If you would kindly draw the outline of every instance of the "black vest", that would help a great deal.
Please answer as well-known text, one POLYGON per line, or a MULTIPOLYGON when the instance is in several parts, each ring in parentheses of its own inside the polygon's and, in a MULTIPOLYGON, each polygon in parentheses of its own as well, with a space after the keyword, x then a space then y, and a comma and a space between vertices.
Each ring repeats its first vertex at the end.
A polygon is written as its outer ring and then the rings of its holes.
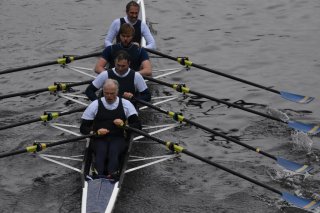
POLYGON ((122 100, 123 99, 119 98, 119 103, 117 108, 113 110, 109 110, 105 108, 100 98, 98 100, 98 111, 95 117, 93 125, 93 130, 96 131, 101 128, 105 128, 109 130, 111 132, 106 135, 106 137, 111 136, 119 136, 124 137, 124 131, 123 129, 116 126, 113 122, 114 120, 118 118, 123 120, 124 122, 126 119, 125 113, 123 107, 122 100))
MULTIPOLYGON (((140 48, 136 45, 131 44, 128 48, 123 47, 120 43, 111 46, 111 54, 113 59, 115 59, 119 50, 123 50, 127 52, 130 56, 131 61, 130 66, 130 68, 136 71, 139 71, 140 69, 141 64, 140 60, 141 48, 140 48)), ((111 68, 115 67, 114 61, 113 60, 108 62, 110 63, 109 67, 111 68)))
MULTIPOLYGON (((134 36, 132 40, 132 42, 136 42, 140 44, 141 44, 141 36, 142 38, 141 31, 141 20, 138 19, 136 23, 133 26, 135 30, 135 32, 134 36)), ((120 43, 120 33, 118 33, 116 37, 116 43, 120 43)), ((120 26, 121 28, 122 24, 126 23, 124 18, 120 18, 120 26)))
POLYGON ((133 94, 133 96, 136 92, 135 85, 134 86, 135 71, 131 69, 126 77, 120 77, 116 75, 113 71, 114 70, 108 70, 108 78, 113 79, 118 81, 119 85, 119 89, 118 96, 121 98, 124 92, 129 92, 133 94))

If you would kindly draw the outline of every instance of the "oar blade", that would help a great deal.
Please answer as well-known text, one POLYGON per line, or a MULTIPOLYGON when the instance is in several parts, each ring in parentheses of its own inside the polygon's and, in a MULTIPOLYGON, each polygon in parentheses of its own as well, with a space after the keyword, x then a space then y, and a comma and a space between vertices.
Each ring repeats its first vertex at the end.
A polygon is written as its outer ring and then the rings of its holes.
POLYGON ((290 161, 283 158, 277 157, 277 162, 278 164, 286 169, 294 172, 303 174, 311 171, 314 168, 311 166, 299 164, 295 162, 290 161))
POLYGON ((303 123, 301 122, 293 121, 289 121, 288 124, 288 126, 294 129, 296 129, 309 134, 313 134, 314 135, 319 133, 320 131, 320 125, 308 124, 303 123))
POLYGON ((283 199, 289 203, 298 207, 302 209, 311 210, 313 210, 319 207, 320 206, 320 202, 315 200, 312 200, 304 198, 299 197, 286 192, 283 192, 282 195, 282 199, 283 199))
POLYGON ((280 95, 285 99, 298 103, 306 104, 314 100, 315 98, 313 97, 305 96, 292 93, 281 91, 280 90, 280 95))

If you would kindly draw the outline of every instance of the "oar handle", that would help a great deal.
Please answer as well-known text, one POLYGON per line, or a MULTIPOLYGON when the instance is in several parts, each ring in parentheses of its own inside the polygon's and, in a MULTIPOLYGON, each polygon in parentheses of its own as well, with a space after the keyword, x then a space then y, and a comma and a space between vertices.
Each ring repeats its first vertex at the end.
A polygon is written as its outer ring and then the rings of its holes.
MULTIPOLYGON (((267 90, 274 93, 279 94, 280 94, 280 92, 271 88, 263 86, 264 85, 257 84, 253 82, 248 81, 234 76, 215 70, 199 65, 192 62, 190 65, 196 68, 204 70, 209 72, 212 73, 229 78, 246 84, 250 85, 267 90)), ((169 55, 150 49, 146 48, 147 51, 154 54, 170 59, 175 61, 179 61, 177 57, 173 57, 169 55)))
POLYGON ((80 56, 74 56, 74 60, 78 60, 88 58, 101 56, 102 52, 103 51, 97 51, 99 52, 95 52, 93 53, 80 56))
POLYGON ((68 87, 80 86, 81 85, 89 84, 94 80, 86 80, 88 81, 76 82, 72 83, 68 83, 67 86, 68 87))
MULTIPOLYGON (((223 166, 207 159, 200 156, 185 149, 181 147, 179 147, 179 151, 185 154, 195 158, 210 165, 214 166, 232 174, 260 186, 269 190, 280 195, 282 195, 282 192, 272 187, 258 181, 247 176, 241 174, 237 172, 223 166)), ((125 128, 133 132, 137 133, 155 141, 163 145, 168 145, 168 142, 166 142, 160 139, 150 135, 147 133, 143 131, 127 126, 125 126, 125 128)))

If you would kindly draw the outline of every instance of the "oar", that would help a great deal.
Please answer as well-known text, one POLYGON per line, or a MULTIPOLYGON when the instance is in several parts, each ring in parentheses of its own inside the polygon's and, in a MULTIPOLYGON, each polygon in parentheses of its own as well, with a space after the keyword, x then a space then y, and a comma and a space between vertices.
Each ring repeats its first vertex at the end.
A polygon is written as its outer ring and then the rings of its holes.
POLYGON ((145 132, 128 126, 124 126, 124 128, 130 131, 137 133, 153 140, 161 144, 166 146, 169 149, 177 153, 183 153, 194 158, 213 166, 214 166, 232 174, 248 181, 262 187, 275 193, 281 196, 282 199, 293 205, 303 209, 311 210, 316 208, 320 206, 320 202, 318 201, 313 200, 299 197, 286 192, 282 192, 277 189, 265 184, 258 181, 254 179, 237 172, 207 159, 189 151, 184 148, 183 147, 171 142, 167 142, 152 136, 145 132))
POLYGON ((72 110, 64 112, 46 112, 38 118, 32 119, 25 121, 20 122, 13 124, 11 124, 6 126, 0 127, 0 131, 3 130, 15 127, 40 121, 45 121, 43 122, 49 121, 53 119, 55 119, 62 116, 67 115, 78 112, 81 112, 85 110, 87 108, 85 107, 81 107, 83 108, 79 108, 72 110))
POLYGON ((168 115, 175 120, 180 122, 184 122, 190 124, 194 126, 202 129, 213 134, 221 137, 229 141, 231 141, 241 146, 248 148, 248 149, 256 152, 274 160, 278 163, 277 164, 288 170, 298 173, 303 173, 310 172, 313 168, 313 167, 306 165, 302 165, 285 159, 280 157, 277 157, 261 150, 260 148, 256 148, 242 142, 232 137, 230 137, 222 133, 220 133, 200 124, 190 120, 181 115, 181 113, 177 113, 169 111, 163 109, 153 105, 150 103, 134 98, 135 101, 156 110, 160 112, 168 115))
POLYGON ((72 55, 63 56, 62 58, 58 58, 58 59, 54 61, 50 61, 37 64, 33 65, 23 66, 25 67, 12 68, 1 71, 0 70, 0 75, 10 73, 26 70, 36 68, 47 66, 51 65, 60 64, 64 65, 70 63, 75 60, 83 59, 93 57, 99 56, 101 55, 101 51, 99 52, 97 52, 85 55, 79 56, 70 56, 72 55))
POLYGON ((214 97, 194 91, 187 87, 183 84, 172 84, 156 79, 150 77, 144 76, 144 78, 150 81, 155 82, 162 85, 173 88, 174 89, 179 92, 184 93, 188 93, 211 100, 217 102, 222 103, 230 107, 232 107, 240 109, 254 114, 286 124, 291 128, 310 134, 316 134, 320 132, 320 125, 305 124, 301 122, 291 121, 284 121, 280 119, 267 114, 262 113, 251 109, 240 106, 240 105, 228 102, 221 99, 218 99, 214 97))
POLYGON ((0 100, 13 97, 26 95, 40 93, 48 91, 53 92, 60 91, 64 91, 72 87, 77 86, 88 84, 89 84, 93 81, 91 80, 87 80, 87 81, 71 83, 55 83, 55 84, 45 88, 28 91, 16 93, 4 95, 0 96, 0 100))
POLYGON ((66 139, 51 143, 34 143, 34 145, 26 147, 27 148, 11 152, 4 153, 0 154, 0 158, 4 158, 10 156, 12 156, 24 153, 31 152, 38 152, 43 150, 46 148, 60 145, 72 142, 78 141, 83 139, 93 137, 97 135, 93 134, 89 134, 87 135, 79 136, 68 139, 66 139))
POLYGON ((157 51, 150 49, 145 49, 149 52, 172 60, 177 61, 182 65, 184 65, 188 67, 192 66, 199 69, 213 73, 219 75, 238 81, 246 84, 266 90, 273 93, 281 95, 282 98, 298 103, 308 103, 315 99, 314 98, 314 97, 305 96, 292 93, 288 92, 280 91, 252 82, 224 73, 205 67, 194 63, 188 60, 188 58, 184 57, 173 57, 157 51))

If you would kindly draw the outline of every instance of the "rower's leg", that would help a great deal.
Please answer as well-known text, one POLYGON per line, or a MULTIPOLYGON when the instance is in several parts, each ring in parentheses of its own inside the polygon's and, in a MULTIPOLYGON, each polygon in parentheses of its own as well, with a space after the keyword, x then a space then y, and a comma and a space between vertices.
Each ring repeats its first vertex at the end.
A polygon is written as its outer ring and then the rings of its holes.
POLYGON ((110 142, 108 157, 109 155, 108 168, 108 173, 111 174, 115 173, 115 172, 119 171, 120 167, 120 157, 123 153, 125 150, 127 146, 127 144, 124 138, 113 138, 111 144, 110 142))
POLYGON ((105 168, 106 166, 105 164, 107 157, 109 142, 101 140, 96 140, 94 143, 95 161, 95 168, 98 173, 98 175, 104 175, 105 168))

